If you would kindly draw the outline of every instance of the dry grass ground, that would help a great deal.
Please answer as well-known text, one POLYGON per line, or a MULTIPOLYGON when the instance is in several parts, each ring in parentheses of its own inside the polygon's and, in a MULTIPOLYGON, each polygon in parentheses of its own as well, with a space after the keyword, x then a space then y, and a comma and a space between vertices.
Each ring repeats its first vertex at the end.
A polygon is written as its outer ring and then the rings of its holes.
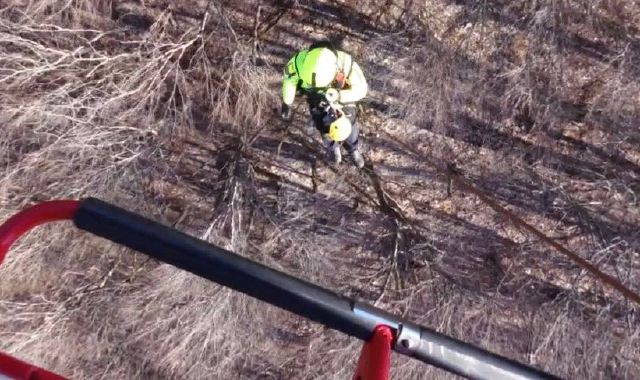
MULTIPOLYGON (((640 188, 640 30, 640 6, 630 1, 466 1, 462 0, 337 2, 269 1, 253 2, 0 0, 0 220, 32 202, 55 198, 97 196, 264 263, 407 316, 420 323, 567 378, 632 379, 640 372, 637 308, 458 188, 447 198, 446 182, 429 163, 455 163, 474 184, 524 219, 639 292, 638 192, 640 188), (293 125, 286 126, 276 118, 282 64, 298 49, 328 33, 346 35, 345 45, 365 66, 372 88, 363 122, 365 152, 394 208, 381 201, 378 184, 348 165, 335 171, 324 163, 321 148, 301 132, 305 119, 302 106, 293 125), (410 144, 420 155, 408 151, 403 144, 410 144)), ((86 379, 289 379, 347 379, 355 365, 360 343, 61 224, 38 228, 16 246, 0 270, 0 349, 71 377, 86 379)), ((394 357, 393 379, 453 378, 439 370, 394 357)))

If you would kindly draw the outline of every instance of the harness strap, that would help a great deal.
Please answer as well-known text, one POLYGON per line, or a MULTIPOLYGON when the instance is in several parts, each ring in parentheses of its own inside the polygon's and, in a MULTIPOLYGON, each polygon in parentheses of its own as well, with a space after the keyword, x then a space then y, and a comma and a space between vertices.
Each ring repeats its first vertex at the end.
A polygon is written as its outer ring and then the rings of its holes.
POLYGON ((353 66, 353 58, 350 54, 346 54, 345 52, 345 60, 347 56, 348 56, 350 60, 349 69, 349 70, 345 77, 346 78, 348 79, 350 76, 352 72, 353 66))
POLYGON ((299 80, 298 78, 297 88, 300 89, 302 85, 302 80, 299 75, 300 71, 298 65, 298 57, 300 53, 299 51, 294 57, 294 64, 296 75, 298 75, 299 80))
POLYGON ((299 69, 297 60, 300 53, 299 51, 294 57, 293 62, 294 60, 294 65, 296 72, 296 74, 300 75, 299 74, 299 69))

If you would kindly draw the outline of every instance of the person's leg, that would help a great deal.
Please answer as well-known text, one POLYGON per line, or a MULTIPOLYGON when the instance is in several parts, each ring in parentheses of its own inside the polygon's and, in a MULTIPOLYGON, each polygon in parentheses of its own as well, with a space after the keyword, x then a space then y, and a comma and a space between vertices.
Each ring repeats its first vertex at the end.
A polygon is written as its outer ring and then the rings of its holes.
POLYGON ((342 155, 339 142, 337 143, 324 134, 322 138, 326 148, 328 158, 334 162, 335 164, 339 164, 342 160, 342 155))
POLYGON ((326 112, 313 105, 312 101, 309 101, 309 107, 311 122, 320 135, 325 146, 328 159, 336 164, 340 163, 342 159, 340 148, 340 144, 336 143, 327 136, 328 128, 325 123, 326 112))
POLYGON ((310 137, 312 137, 314 133, 320 133, 321 137, 322 136, 322 132, 321 131, 323 127, 323 115, 312 109, 311 111, 310 109, 310 118, 307 133, 308 133, 310 137))
POLYGON ((351 134, 349 136, 343 143, 343 145, 348 152, 351 153, 358 150, 359 142, 359 127, 357 117, 357 109, 355 104, 349 104, 342 107, 345 116, 350 122, 352 126, 351 134))
POLYGON ((307 100, 309 112, 312 123, 321 135, 324 134, 327 128, 324 124, 324 119, 327 113, 319 106, 320 98, 315 94, 307 94, 307 100))
POLYGON ((355 164, 358 168, 362 168, 364 165, 364 161, 359 151, 359 124, 357 118, 357 109, 355 105, 350 104, 343 107, 344 114, 348 118, 352 125, 351 133, 347 139, 343 142, 343 145, 348 152, 350 153, 355 164))

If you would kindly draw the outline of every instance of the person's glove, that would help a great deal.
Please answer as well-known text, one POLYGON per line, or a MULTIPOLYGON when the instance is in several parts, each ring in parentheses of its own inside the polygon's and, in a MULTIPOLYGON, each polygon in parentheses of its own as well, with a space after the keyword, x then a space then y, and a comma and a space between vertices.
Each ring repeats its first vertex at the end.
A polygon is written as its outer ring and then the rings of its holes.
POLYGON ((333 88, 329 88, 325 93, 325 98, 330 104, 338 102, 339 98, 339 91, 333 88))
POLYGON ((281 118, 284 120, 290 120, 291 118, 291 110, 288 104, 283 103, 281 109, 281 118))

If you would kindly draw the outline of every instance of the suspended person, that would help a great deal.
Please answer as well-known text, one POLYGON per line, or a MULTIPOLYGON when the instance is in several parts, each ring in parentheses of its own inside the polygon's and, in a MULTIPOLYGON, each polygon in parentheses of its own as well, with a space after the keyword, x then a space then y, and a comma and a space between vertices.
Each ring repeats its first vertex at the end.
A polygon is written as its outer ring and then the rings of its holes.
POLYGON ((321 41, 297 53, 288 63, 284 70, 283 77, 281 117, 286 120, 291 120, 291 107, 297 94, 306 95, 310 116, 315 127, 321 134, 326 145, 328 154, 337 165, 342 161, 341 144, 351 156, 355 165, 359 168, 364 167, 364 161, 359 149, 359 130, 356 103, 364 98, 368 91, 368 85, 362 70, 349 54, 336 48, 334 44, 328 41, 321 41), (342 109, 335 115, 330 104, 337 105, 336 109, 342 109))

